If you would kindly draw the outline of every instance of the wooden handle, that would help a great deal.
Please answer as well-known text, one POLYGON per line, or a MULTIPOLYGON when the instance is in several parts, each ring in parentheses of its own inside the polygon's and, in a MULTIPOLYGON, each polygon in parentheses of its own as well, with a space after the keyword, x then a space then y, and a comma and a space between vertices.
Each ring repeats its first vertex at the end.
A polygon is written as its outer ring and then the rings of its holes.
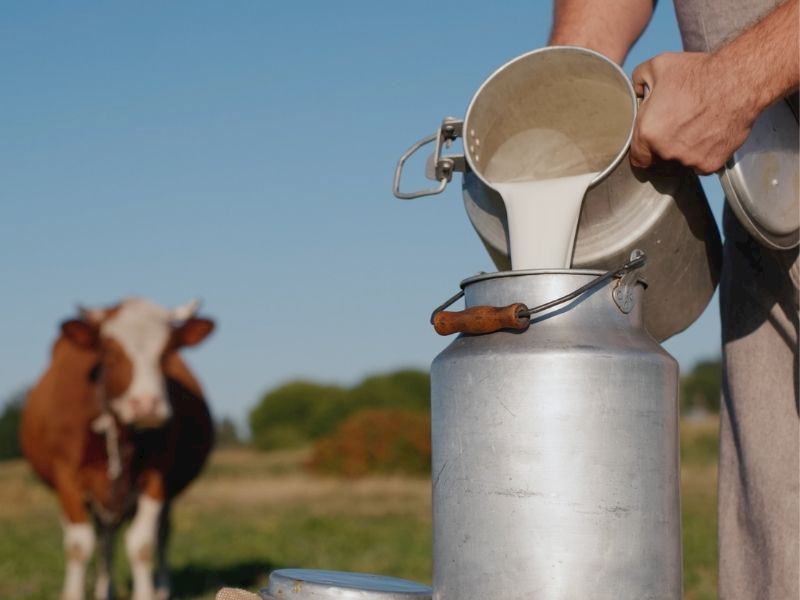
POLYGON ((444 336, 456 333, 465 333, 475 335, 492 333, 504 329, 524 330, 528 325, 530 320, 529 316, 520 316, 520 312, 528 310, 524 303, 516 303, 503 307, 481 306, 472 307, 461 311, 443 311, 436 314, 433 319, 433 325, 437 333, 444 336))

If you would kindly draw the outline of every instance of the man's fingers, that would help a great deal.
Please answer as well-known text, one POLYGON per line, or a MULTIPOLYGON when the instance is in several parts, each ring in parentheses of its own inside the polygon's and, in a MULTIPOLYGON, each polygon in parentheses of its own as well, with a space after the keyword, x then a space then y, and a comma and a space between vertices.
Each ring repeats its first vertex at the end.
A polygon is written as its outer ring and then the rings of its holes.
POLYGON ((635 68, 632 74, 632 79, 636 95, 640 98, 645 98, 648 93, 654 88, 654 80, 651 61, 646 61, 635 68))
MULTIPOLYGON (((652 165, 654 161, 654 153, 647 136, 642 133, 642 124, 646 111, 645 105, 641 104, 635 124, 630 149, 630 162, 635 167, 646 168, 652 165)), ((632 80, 637 97, 644 98, 654 89, 654 81, 652 60, 639 64, 632 73, 632 80)))
POLYGON ((645 168, 649 167, 653 162, 653 152, 646 140, 641 134, 640 125, 640 116, 635 126, 630 148, 630 162, 634 167, 645 168))

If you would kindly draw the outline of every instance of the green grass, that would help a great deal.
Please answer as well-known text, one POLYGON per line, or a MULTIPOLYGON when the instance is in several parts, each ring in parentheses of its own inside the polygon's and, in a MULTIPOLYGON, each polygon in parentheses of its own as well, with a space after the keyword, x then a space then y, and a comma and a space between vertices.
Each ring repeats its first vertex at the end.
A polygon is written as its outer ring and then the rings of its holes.
MULTIPOLYGON (((178 598, 211 599, 222 584, 255 589, 265 583, 268 572, 275 568, 294 566, 373 572, 431 582, 430 488, 427 479, 375 478, 353 481, 308 476, 299 469, 306 454, 296 451, 261 454, 241 449, 217 452, 209 469, 176 507, 172 545, 170 551, 174 589, 178 598)), ((0 463, 0 599, 57 599, 62 575, 61 537, 57 506, 51 493, 35 482, 24 463, 0 463)), ((716 422, 684 423, 682 430, 682 471, 685 599, 708 600, 716 597, 715 497, 716 493, 716 422)), ((127 597, 129 576, 124 554, 119 547, 115 580, 122 599, 127 597)))
POLYGON ((684 597, 688 600, 712 600, 717 598, 716 489, 716 474, 718 431, 717 420, 709 420, 700 422, 683 422, 681 434, 681 476, 684 571, 684 597))
POLYGON ((388 573, 419 580, 430 580, 430 529, 408 516, 381 517, 313 516, 303 509, 261 515, 242 515, 202 524, 192 519, 181 519, 172 552, 173 577, 175 590, 188 597, 207 597, 224 585, 255 589, 265 584, 268 572, 275 568, 291 566, 313 566, 321 568, 388 573))

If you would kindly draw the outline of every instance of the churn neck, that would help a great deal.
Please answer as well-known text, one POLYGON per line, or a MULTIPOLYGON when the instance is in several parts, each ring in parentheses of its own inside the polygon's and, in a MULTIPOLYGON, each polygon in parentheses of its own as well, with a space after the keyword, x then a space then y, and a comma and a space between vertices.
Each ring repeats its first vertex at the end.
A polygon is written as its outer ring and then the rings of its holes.
POLYGON ((628 327, 643 328, 642 301, 646 286, 645 280, 637 273, 623 274, 601 281, 604 272, 590 269, 550 269, 546 270, 527 270, 484 273, 462 280, 461 287, 464 292, 466 308, 482 306, 502 307, 521 302, 534 311, 531 317, 531 327, 540 328, 567 322, 584 327, 628 327), (546 305, 579 289, 588 285, 588 289, 571 299, 540 311, 535 308, 546 305))

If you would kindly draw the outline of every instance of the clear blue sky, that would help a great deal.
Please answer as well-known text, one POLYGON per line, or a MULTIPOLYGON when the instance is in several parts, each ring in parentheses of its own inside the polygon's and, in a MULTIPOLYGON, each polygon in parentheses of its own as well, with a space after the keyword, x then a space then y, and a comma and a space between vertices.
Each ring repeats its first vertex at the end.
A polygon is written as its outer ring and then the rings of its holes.
MULTIPOLYGON (((545 44, 551 18, 549 1, 343 2, 37 2, 23 0, 4 3, 0 31, 0 263, 2 335, 0 346, 0 398, 35 380, 45 363, 58 321, 70 314, 75 303, 103 304, 133 293, 170 305, 198 296, 220 327, 203 347, 185 353, 205 384, 215 412, 241 418, 265 389, 296 376, 349 384, 368 373, 404 366, 425 366, 449 341, 434 335, 427 321, 430 309, 452 293, 462 277, 493 267, 466 219, 457 185, 441 196, 403 203, 390 196, 391 175, 399 153, 449 115, 462 116, 473 91, 493 69, 516 55, 545 44)), ((690 330, 666 344, 684 367, 718 352, 717 301, 690 330)), ((663 1, 650 28, 631 55, 626 69, 661 51, 681 49, 671 2, 663 1)), ((717 214, 723 201, 717 181, 706 179, 706 189, 717 214)))

